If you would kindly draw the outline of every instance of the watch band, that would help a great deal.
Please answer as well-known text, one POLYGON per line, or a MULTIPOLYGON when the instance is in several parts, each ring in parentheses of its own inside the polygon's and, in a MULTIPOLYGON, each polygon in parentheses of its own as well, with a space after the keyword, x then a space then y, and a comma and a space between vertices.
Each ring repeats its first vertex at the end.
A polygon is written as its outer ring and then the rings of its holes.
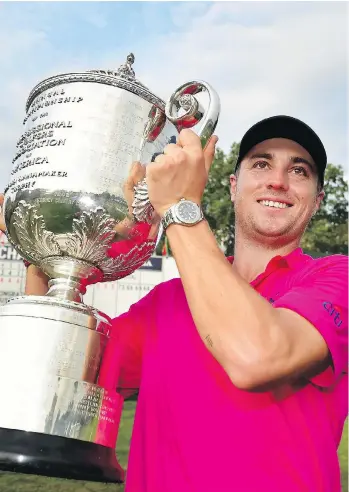
POLYGON ((172 207, 166 211, 162 219, 162 224, 165 231, 169 225, 174 222, 174 217, 172 211, 172 207))

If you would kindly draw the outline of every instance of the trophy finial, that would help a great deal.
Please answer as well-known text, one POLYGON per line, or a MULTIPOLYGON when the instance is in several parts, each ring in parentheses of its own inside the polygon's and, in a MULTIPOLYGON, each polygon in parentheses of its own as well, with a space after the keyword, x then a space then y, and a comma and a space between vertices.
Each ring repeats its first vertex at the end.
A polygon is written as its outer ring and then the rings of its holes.
POLYGON ((135 58, 133 53, 129 53, 126 59, 126 62, 119 67, 116 72, 116 75, 119 76, 130 79, 135 79, 135 73, 132 67, 133 63, 134 65, 135 58))
POLYGON ((118 77, 129 81, 140 86, 144 87, 142 83, 136 79, 134 69, 133 71, 132 65, 134 64, 135 58, 134 54, 132 52, 127 55, 126 60, 123 64, 121 64, 117 70, 89 70, 88 73, 96 73, 111 76, 118 77))
POLYGON ((129 55, 127 57, 127 62, 131 65, 133 65, 135 60, 135 57, 133 53, 129 53, 129 55))

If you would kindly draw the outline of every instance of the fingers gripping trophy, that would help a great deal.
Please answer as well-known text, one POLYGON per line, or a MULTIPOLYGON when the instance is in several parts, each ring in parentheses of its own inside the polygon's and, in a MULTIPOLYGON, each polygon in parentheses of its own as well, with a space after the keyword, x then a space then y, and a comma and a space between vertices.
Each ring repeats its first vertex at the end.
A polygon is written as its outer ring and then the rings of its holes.
POLYGON ((144 169, 185 128, 197 127, 204 147, 216 127, 220 109, 219 97, 207 83, 199 81, 187 82, 174 92, 166 104, 135 78, 132 53, 118 70, 95 70, 57 75, 43 81, 34 87, 27 100, 23 132, 18 141, 10 179, 5 191, 4 216, 8 239, 24 259, 40 268, 50 278, 48 294, 44 296, 25 296, 12 299, 0 309, 0 387, 2 398, 0 409, 0 469, 87 480, 121 482, 125 474, 116 459, 115 450, 122 400, 116 391, 118 372, 116 355, 114 369, 106 377, 101 370, 110 333, 110 318, 82 302, 87 285, 123 278, 139 268, 153 253, 160 234, 160 218, 156 215, 148 198, 144 169))

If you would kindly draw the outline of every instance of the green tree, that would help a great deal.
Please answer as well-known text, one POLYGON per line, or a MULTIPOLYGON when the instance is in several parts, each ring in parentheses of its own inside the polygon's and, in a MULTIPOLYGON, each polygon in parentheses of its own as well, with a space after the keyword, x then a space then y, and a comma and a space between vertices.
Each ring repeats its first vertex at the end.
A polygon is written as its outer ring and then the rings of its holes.
POLYGON ((328 164, 325 175, 324 185, 325 195, 323 202, 318 212, 312 220, 302 240, 302 245, 303 249, 313 255, 344 254, 348 254, 348 184, 344 176, 343 168, 332 164, 328 164))
POLYGON ((203 211, 208 222, 225 254, 229 255, 233 254, 235 234, 234 221, 235 223, 234 209, 230 197, 230 176, 233 172, 238 155, 239 149, 239 144, 233 142, 229 154, 225 155, 221 149, 217 149, 214 161, 211 167, 208 183, 203 198, 203 211))

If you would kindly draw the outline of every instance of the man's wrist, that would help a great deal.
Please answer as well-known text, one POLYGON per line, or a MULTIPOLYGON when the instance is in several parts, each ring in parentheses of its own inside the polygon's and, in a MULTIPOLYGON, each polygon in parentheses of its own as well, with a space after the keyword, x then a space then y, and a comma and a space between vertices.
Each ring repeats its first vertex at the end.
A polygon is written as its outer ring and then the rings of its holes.
POLYGON ((161 220, 164 230, 166 230, 170 225, 175 224, 181 225, 187 227, 191 227, 202 221, 204 217, 201 205, 196 202, 185 198, 183 198, 175 204, 169 207, 163 216, 161 220))

